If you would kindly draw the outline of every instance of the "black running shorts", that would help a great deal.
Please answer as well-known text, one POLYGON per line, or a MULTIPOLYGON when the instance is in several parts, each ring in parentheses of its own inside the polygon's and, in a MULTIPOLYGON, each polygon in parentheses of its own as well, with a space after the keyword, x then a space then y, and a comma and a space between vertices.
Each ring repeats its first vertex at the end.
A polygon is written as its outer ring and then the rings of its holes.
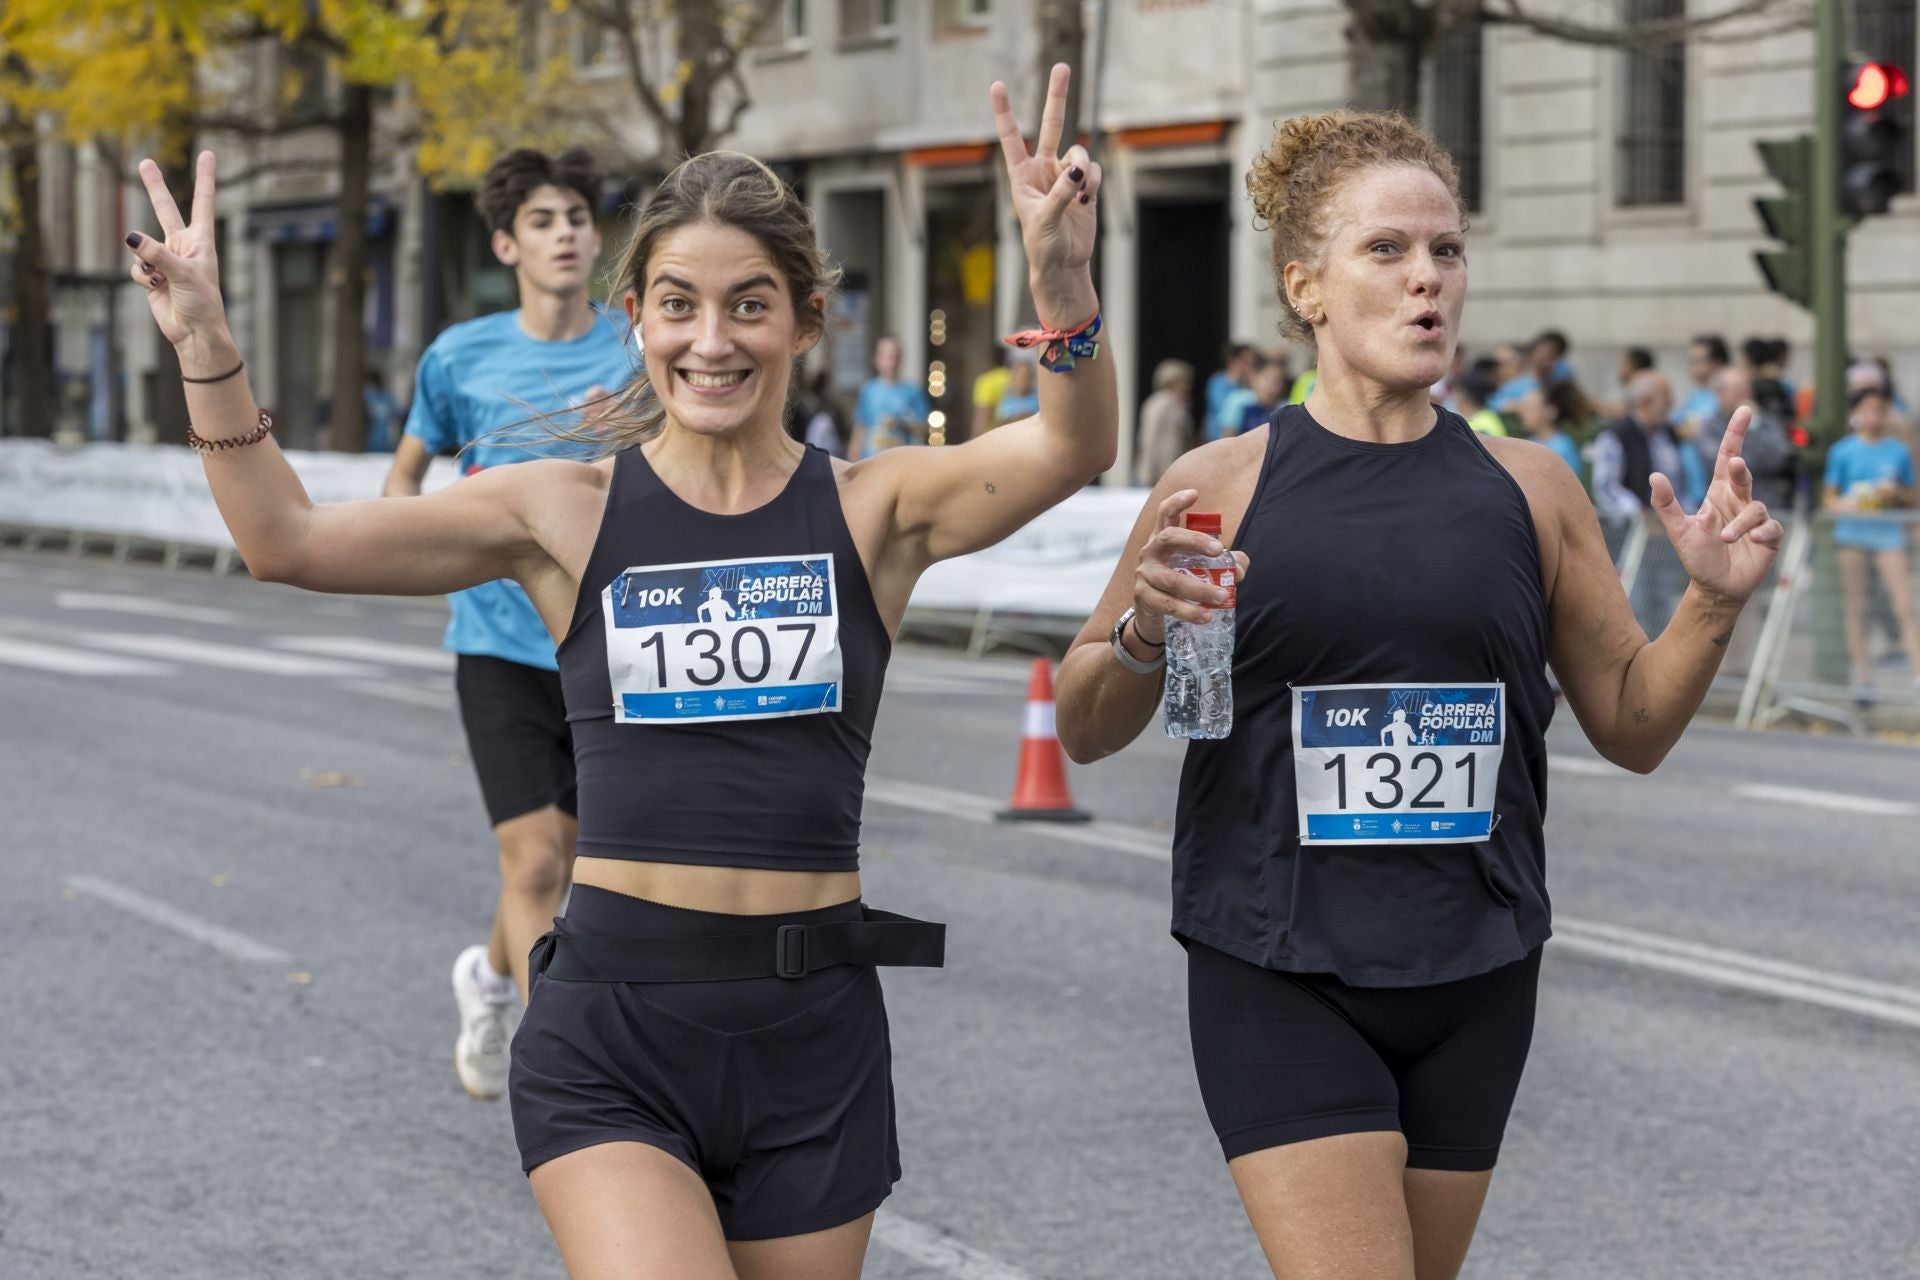
MULTIPOLYGON (((632 984, 536 977, 512 1050, 509 1097, 524 1170, 592 1145, 632 1140, 658 1148, 686 1163, 707 1183, 728 1240, 768 1239, 825 1230, 858 1219, 881 1205, 900 1175, 887 1022, 878 976, 871 966, 835 966, 794 979, 632 984)), ((710 915, 576 884, 559 931, 571 934, 626 937, 701 937, 862 918, 859 900, 809 912, 758 916, 710 915)))
POLYGON ((1262 968, 1188 940, 1189 1019, 1197 1076, 1206 1109, 1227 1158, 1307 1140, 1356 1132, 1399 1131, 1406 1137, 1409 1168, 1481 1172, 1493 1168, 1531 1042, 1541 949, 1496 970, 1449 983, 1409 988, 1357 988, 1326 974, 1293 974, 1262 968))
POLYGON ((457 658, 455 682, 460 712, 491 825, 496 825, 554 804, 570 815, 576 814, 576 787, 572 743, 558 673, 494 657, 460 654, 457 658))

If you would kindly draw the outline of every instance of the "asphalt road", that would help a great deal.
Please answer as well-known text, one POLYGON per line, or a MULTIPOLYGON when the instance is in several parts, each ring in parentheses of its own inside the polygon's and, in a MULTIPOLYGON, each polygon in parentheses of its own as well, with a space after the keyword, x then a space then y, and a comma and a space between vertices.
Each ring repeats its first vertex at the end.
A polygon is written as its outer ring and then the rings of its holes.
MULTIPOLYGON (((12 975, 0 1013, 0 1277, 556 1277, 562 1272, 517 1167, 506 1108, 466 1099, 449 1062, 456 1023, 445 974, 459 947, 482 938, 496 884, 491 845, 453 710, 436 602, 317 597, 246 580, 0 551, 0 926, 12 975)), ((1600 764, 1569 717, 1555 725, 1549 848, 1559 936, 1547 949, 1539 1026, 1469 1277, 1915 1277, 1920 1266, 1920 754, 1901 746, 1695 728, 1657 775, 1637 779, 1600 764)), ((1201 1110, 1185 1041, 1182 952, 1166 935, 1166 846, 1179 749, 1153 736, 1072 781, 1100 823, 1066 833, 990 821, 1012 783, 1027 665, 900 646, 873 751, 863 862, 869 901, 951 924, 946 971, 888 973, 906 1175, 884 1213, 866 1273, 875 1280, 1250 1277, 1266 1275, 1201 1110)))

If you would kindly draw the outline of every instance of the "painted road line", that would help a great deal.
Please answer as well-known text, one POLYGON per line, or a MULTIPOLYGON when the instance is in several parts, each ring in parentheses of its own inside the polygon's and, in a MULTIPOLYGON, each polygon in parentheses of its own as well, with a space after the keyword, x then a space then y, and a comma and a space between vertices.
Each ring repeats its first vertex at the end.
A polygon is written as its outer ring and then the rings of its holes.
POLYGON ((1550 774, 1559 773, 1596 777, 1627 778, 1638 776, 1609 762, 1599 759, 1558 754, 1550 754, 1548 758, 1550 774))
POLYGON ((156 662, 92 653, 71 648, 0 636, 0 663, 26 667, 61 674, 83 676, 158 676, 172 674, 175 669, 156 662))
POLYGON ((286 952, 233 931, 200 919, 170 905, 109 881, 83 875, 66 877, 65 883, 69 889, 115 906, 130 914, 180 934, 238 960, 257 963, 290 964, 293 958, 286 952))
POLYGON ((995 1258, 938 1231, 883 1209, 875 1215, 871 1239, 892 1251, 955 1280, 1033 1280, 1029 1273, 995 1258))
MULTIPOLYGON (((1030 821, 1004 825, 1059 841, 1101 848, 1164 862, 1170 861, 1170 837, 1123 824, 1100 821, 1074 824, 1030 821)), ((925 785, 888 779, 868 779, 866 797, 884 804, 989 824, 999 822, 995 815, 1005 804, 978 795, 925 785)))
POLYGON ((149 597, 98 592, 61 591, 56 593, 55 602, 57 608, 82 611, 126 613, 214 625, 232 625, 240 616, 229 610, 182 604, 177 602, 149 597))
POLYGON ((350 636, 270 636, 267 642, 276 649, 343 659, 357 660, 438 671, 453 672, 456 664, 455 654, 438 647, 400 643, 350 636))
POLYGON ((442 691, 390 682, 360 679, 341 680, 341 687, 354 691, 390 700, 443 711, 452 711, 456 707, 452 689, 442 691))
POLYGON ((105 633, 79 633, 76 638, 89 645, 135 654, 233 670, 294 677, 369 677, 379 674, 374 668, 338 660, 267 652, 259 649, 176 636, 105 633))
POLYGON ((1832 791, 1766 784, 1742 784, 1734 788, 1735 794, 1748 798, 1874 816, 1913 816, 1920 813, 1920 806, 1912 803, 1832 791))
MULTIPOLYGON (((1554 920, 1554 946, 1631 966, 1689 978, 1709 985, 1748 991, 1833 1009, 1899 1025, 1920 1028, 1920 990, 1617 926, 1560 916, 1554 920)), ((884 803, 981 823, 993 823, 997 804, 986 797, 890 780, 869 781, 867 796, 884 803)), ((1164 861, 1170 858, 1168 842, 1136 827, 1098 822, 1077 826, 1039 823, 1021 823, 1022 834, 1105 848, 1112 851, 1164 861)))

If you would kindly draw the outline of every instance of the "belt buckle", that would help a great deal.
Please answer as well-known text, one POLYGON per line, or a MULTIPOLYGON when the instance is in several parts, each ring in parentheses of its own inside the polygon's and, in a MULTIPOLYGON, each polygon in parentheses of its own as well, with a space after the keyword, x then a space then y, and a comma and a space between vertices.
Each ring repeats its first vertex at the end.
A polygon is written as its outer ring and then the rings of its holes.
POLYGON ((805 925, 789 924, 778 927, 776 935, 776 976, 785 979, 798 979, 807 975, 807 930, 805 925))

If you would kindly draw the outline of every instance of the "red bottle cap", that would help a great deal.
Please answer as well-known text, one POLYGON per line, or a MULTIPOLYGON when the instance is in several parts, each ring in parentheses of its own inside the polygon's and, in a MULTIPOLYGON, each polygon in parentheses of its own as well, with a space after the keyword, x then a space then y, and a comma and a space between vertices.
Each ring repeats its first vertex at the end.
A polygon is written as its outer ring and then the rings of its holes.
POLYGON ((1186 529, 1218 537, 1221 532, 1221 517, 1219 513, 1194 512, 1190 510, 1185 517, 1186 529))

